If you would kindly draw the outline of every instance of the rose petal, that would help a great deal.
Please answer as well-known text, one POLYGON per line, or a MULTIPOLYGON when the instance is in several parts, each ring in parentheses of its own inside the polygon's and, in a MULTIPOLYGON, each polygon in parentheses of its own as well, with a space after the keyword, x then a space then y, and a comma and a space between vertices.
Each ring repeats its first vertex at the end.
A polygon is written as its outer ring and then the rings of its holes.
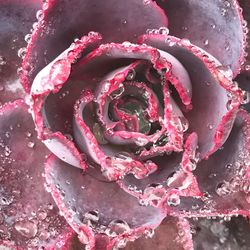
MULTIPOLYGON (((137 199, 127 194, 119 188, 116 183, 108 183, 103 181, 99 181, 91 176, 93 171, 97 175, 99 170, 93 168, 84 173, 80 169, 74 168, 52 155, 48 160, 46 166, 46 179, 52 191, 52 195, 62 213, 68 222, 79 235, 80 239, 84 243, 93 247, 95 239, 94 236, 95 233, 102 233, 111 234, 115 232, 120 236, 126 237, 130 238, 137 234, 143 233, 145 229, 156 228, 165 216, 152 207, 143 207, 139 205, 137 199), (125 207, 129 212, 124 212, 125 207), (120 222, 116 220, 122 220, 120 222)), ((114 233, 112 238, 116 236, 114 233)))
POLYGON ((4 242, 12 241, 17 248, 28 249, 26 248, 51 247, 60 241, 63 246, 60 235, 64 235, 64 240, 68 231, 68 226, 63 218, 59 216, 58 211, 51 196, 45 190, 43 172, 43 166, 46 156, 49 152, 39 140, 37 139, 31 116, 28 112, 28 106, 22 101, 16 101, 12 103, 4 105, 0 111, 0 174, 0 207, 1 211, 0 218, 0 245, 4 242))
POLYGON ((243 25, 243 18, 237 1, 232 0, 226 1, 213 0, 208 2, 204 0, 199 1, 193 0, 184 1, 180 0, 170 1, 163 1, 157 0, 156 2, 164 9, 169 19, 169 26, 170 34, 180 38, 187 38, 194 44, 204 49, 215 57, 225 66, 230 66, 233 71, 235 76, 239 73, 244 57, 244 43, 245 37, 243 25))
POLYGON ((192 83, 192 103, 193 109, 185 114, 185 116, 189 123, 189 131, 194 131, 198 134, 199 142, 199 149, 202 158, 206 157, 213 153, 222 145, 229 135, 235 116, 241 101, 241 93, 237 87, 233 84, 231 77, 230 70, 221 66, 217 60, 201 49, 193 45, 189 42, 185 40, 181 40, 174 37, 162 35, 145 35, 140 38, 140 43, 146 43, 152 46, 156 47, 169 53, 179 60, 188 72, 190 78, 192 83), (231 93, 233 100, 228 97, 228 92, 231 93))
POLYGON ((42 5, 42 0, 33 0, 35 1, 27 0, 22 1, 16 0, 7 0, 5 1, 1 1, 0 6, 0 24, 1 22, 0 31, 0 85, 0 102, 3 103, 17 99, 24 96, 24 92, 18 78, 19 78, 17 71, 21 64, 21 58, 20 58, 25 51, 26 44, 25 40, 29 39, 29 33, 33 23, 36 21, 36 13, 42 5))
POLYGON ((136 250, 138 249, 149 250, 157 248, 157 250, 189 250, 193 249, 192 237, 189 224, 186 219, 182 219, 171 217, 167 217, 157 229, 150 236, 150 232, 146 237, 148 238, 141 238, 132 243, 128 243, 124 250, 136 250))
POLYGON ((229 215, 240 214, 249 215, 249 209, 250 205, 249 194, 250 190, 249 169, 250 155, 249 157, 250 148, 249 150, 250 117, 245 110, 239 110, 234 126, 228 139, 221 149, 216 152, 207 160, 201 161, 194 172, 201 190, 206 196, 200 200, 192 200, 188 198, 181 200, 180 205, 178 209, 174 209, 173 213, 183 213, 189 216, 229 215), (187 214, 184 210, 189 211, 187 214))
POLYGON ((105 1, 105 4, 97 0, 92 0, 84 1, 74 0, 69 2, 65 0, 50 0, 44 4, 44 18, 40 21, 36 30, 33 35, 32 41, 28 49, 27 55, 23 66, 26 68, 28 63, 32 66, 32 70, 29 75, 23 75, 22 81, 28 91, 36 74, 49 62, 68 47, 71 42, 76 38, 84 35, 91 31, 99 32, 103 35, 105 42, 120 42, 130 40, 131 42, 135 41, 137 36, 144 33, 149 28, 158 28, 162 26, 167 26, 167 19, 163 11, 154 2, 150 0, 145 4, 143 0, 131 0, 118 2, 113 0, 105 1), (138 14, 141 20, 138 23, 138 14), (74 17, 72 20, 72 13, 74 13, 74 17), (56 42, 57 46, 53 46, 56 42))

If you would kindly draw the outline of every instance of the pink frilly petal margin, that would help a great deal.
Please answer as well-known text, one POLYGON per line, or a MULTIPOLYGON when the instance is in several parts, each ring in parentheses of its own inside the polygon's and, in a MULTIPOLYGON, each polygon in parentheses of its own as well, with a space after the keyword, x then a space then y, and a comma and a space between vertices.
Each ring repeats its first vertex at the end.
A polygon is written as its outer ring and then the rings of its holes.
POLYGON ((13 249, 23 250, 30 248, 34 249, 41 247, 52 250, 58 247, 63 247, 72 235, 72 231, 64 219, 59 215, 59 211, 56 206, 51 196, 46 190, 44 185, 45 181, 43 170, 44 162, 49 152, 43 144, 37 139, 35 129, 30 115, 28 112, 28 107, 21 99, 14 102, 6 104, 1 107, 0 114, 0 212, 0 247, 7 246, 13 249))
POLYGON ((192 83, 192 103, 193 109, 185 114, 185 116, 189 123, 189 131, 193 131, 198 134, 199 144, 199 149, 202 158, 206 158, 220 148, 228 137, 234 121, 237 112, 242 101, 242 92, 232 80, 231 70, 222 66, 216 59, 206 52, 198 47, 193 45, 185 39, 180 39, 171 36, 156 34, 150 34, 139 37, 139 42, 148 44, 161 50, 166 51, 176 57, 184 66, 188 72, 192 83))
POLYGON ((194 0, 189 0, 185 1, 179 0, 155 0, 164 9, 169 20, 169 26, 168 26, 171 35, 181 38, 189 39, 194 44, 202 48, 220 61, 223 66, 228 66, 232 69, 234 77, 238 74, 245 59, 246 37, 247 32, 246 25, 242 15, 242 10, 236 0, 230 0, 226 1, 214 0, 209 1, 203 0, 198 1, 194 0))
POLYGON ((6 102, 15 100, 24 96, 24 91, 19 80, 19 76, 22 58, 25 48, 27 44, 26 42, 30 37, 29 33, 33 23, 36 21, 36 13, 42 5, 42 0, 22 0, 24 1, 16 0, 0 0, 0 24, 1 22, 0 31, 0 103, 3 104, 6 102))
POLYGON ((71 226, 78 234, 81 242, 88 245, 91 249, 95 249, 95 234, 106 234, 111 238, 110 245, 118 245, 125 240, 133 240, 142 235, 145 231, 153 229, 159 225, 165 216, 163 213, 152 207, 143 207, 139 205, 137 199, 127 194, 119 188, 116 183, 100 181, 95 178, 91 177, 91 172, 98 172, 99 170, 92 168, 83 173, 81 169, 74 168, 52 155, 46 163, 46 179, 48 186, 52 189, 51 193, 56 203, 64 217, 71 226))
POLYGON ((138 36, 146 32, 147 28, 159 28, 168 24, 167 17, 163 11, 154 1, 134 0, 123 1, 118 3, 116 0, 109 0, 102 3, 98 0, 86 0, 83 2, 79 0, 71 0, 70 2, 66 0, 49 0, 44 3, 43 8, 42 16, 39 21, 37 26, 32 35, 32 38, 27 49, 27 53, 23 63, 23 68, 22 83, 28 92, 35 77, 41 69, 66 49, 67 49, 73 40, 87 34, 92 31, 100 32, 103 36, 105 42, 119 42, 128 41, 135 42, 138 36), (138 23, 138 14, 141 20, 138 23), (74 13, 74 18, 72 19, 72 13, 74 13), (64 20, 71 20, 67 22, 64 20))

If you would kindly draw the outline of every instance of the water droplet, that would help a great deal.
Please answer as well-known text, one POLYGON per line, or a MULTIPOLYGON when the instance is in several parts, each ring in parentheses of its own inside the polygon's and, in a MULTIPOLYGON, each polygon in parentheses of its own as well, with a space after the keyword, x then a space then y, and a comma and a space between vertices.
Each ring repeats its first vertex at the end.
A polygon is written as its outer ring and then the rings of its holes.
POLYGON ((134 139, 136 140, 135 141, 136 145, 141 146, 145 146, 148 142, 147 138, 142 137, 138 137, 134 139))
POLYGON ((34 142, 30 141, 29 141, 27 145, 29 148, 34 148, 35 144, 34 142))
POLYGON ((151 1, 152 0, 143 0, 143 4, 145 5, 149 5, 151 1))
POLYGON ((32 35, 31 34, 26 34, 28 35, 25 35, 24 39, 28 44, 31 40, 32 35))
POLYGON ((154 144, 156 146, 162 146, 166 145, 169 141, 169 135, 167 134, 162 134, 159 138, 154 144))
POLYGON ((246 71, 250 71, 250 64, 246 64, 248 65, 245 65, 245 69, 246 71))
POLYGON ((41 220, 42 220, 46 219, 47 215, 47 212, 45 211, 39 211, 37 215, 38 219, 41 220))
POLYGON ((167 202, 168 205, 171 206, 178 206, 180 203, 180 199, 179 195, 175 194, 171 194, 168 199, 167 202))
POLYGON ((14 201, 14 197, 12 196, 5 196, 1 198, 0 201, 0 205, 4 205, 8 206, 9 205, 14 201))
POLYGON ((211 131, 213 129, 213 125, 212 124, 208 124, 207 126, 211 131))
POLYGON ((182 44, 187 45, 185 46, 190 46, 191 44, 190 40, 185 38, 183 39, 181 39, 182 44))
POLYGON ((160 35, 161 34, 164 35, 168 35, 169 33, 169 29, 166 27, 160 27, 158 31, 160 35))
POLYGON ((156 234, 155 233, 154 229, 146 229, 144 232, 145 238, 154 238, 152 237, 156 234))
POLYGON ((221 11, 221 15, 224 16, 227 14, 227 10, 224 8, 222 8, 221 11))
POLYGON ((243 99, 242 104, 248 104, 250 101, 250 92, 246 91, 243 91, 243 99))
POLYGON ((186 132, 188 130, 189 124, 188 120, 183 116, 181 117, 174 117, 172 122, 175 127, 178 130, 176 131, 182 132, 186 132))
POLYGON ((221 66, 223 65, 219 66, 218 65, 217 70, 218 70, 225 76, 230 79, 232 79, 233 75, 233 73, 230 67, 228 66, 221 66))
POLYGON ((125 90, 123 85, 117 89, 110 94, 110 98, 113 100, 118 98, 123 94, 124 90, 125 90))
POLYGON ((5 156, 9 156, 12 152, 10 148, 7 146, 5 146, 4 150, 4 154, 5 156))
POLYGON ((43 11, 42 10, 38 10, 36 13, 36 17, 38 21, 42 18, 43 14, 43 11))
POLYGON ((32 221, 28 221, 24 220, 25 221, 19 221, 14 224, 14 226, 15 230, 21 234, 23 236, 30 239, 31 238, 35 237, 37 233, 38 229, 36 224, 32 221))
POLYGON ((216 188, 216 193, 220 196, 224 196, 229 194, 230 192, 230 190, 228 186, 228 183, 223 182, 219 184, 218 184, 216 188))
POLYGON ((90 211, 85 214, 84 217, 87 221, 96 222, 98 222, 99 218, 99 212, 96 210, 92 210, 94 211, 90 211))
POLYGON ((127 74, 126 79, 127 81, 131 81, 134 80, 136 75, 136 71, 134 69, 130 69, 128 73, 127 74))
POLYGON ((5 57, 1 56, 0 57, 0 66, 6 65, 7 63, 7 61, 5 57))
POLYGON ((209 40, 207 38, 204 42, 204 45, 207 46, 208 46, 209 42, 209 40))
POLYGON ((25 48, 20 48, 18 51, 18 58, 19 56, 22 60, 25 56, 26 52, 26 48, 24 47, 25 48))
POLYGON ((68 140, 73 141, 73 136, 70 134, 64 134, 64 135, 68 140))
POLYGON ((108 229, 106 230, 108 235, 112 236, 116 236, 116 235, 124 233, 130 230, 130 228, 126 221, 120 220, 114 220, 110 222, 108 226, 108 229))

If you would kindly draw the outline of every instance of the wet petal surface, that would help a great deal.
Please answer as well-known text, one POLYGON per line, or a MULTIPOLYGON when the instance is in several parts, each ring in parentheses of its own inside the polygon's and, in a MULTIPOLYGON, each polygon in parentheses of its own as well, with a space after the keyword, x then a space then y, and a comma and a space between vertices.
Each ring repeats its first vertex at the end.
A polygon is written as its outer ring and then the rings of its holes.
POLYGON ((59 214, 59 212, 51 196, 45 189, 44 182, 44 163, 46 156, 49 152, 39 140, 37 140, 31 116, 28 112, 28 106, 22 101, 18 101, 3 106, 0 111, 0 185, 0 244, 10 244, 7 242, 12 242, 15 246, 22 249, 45 247, 52 247, 57 243, 63 246, 69 235, 69 227, 63 218, 59 214))

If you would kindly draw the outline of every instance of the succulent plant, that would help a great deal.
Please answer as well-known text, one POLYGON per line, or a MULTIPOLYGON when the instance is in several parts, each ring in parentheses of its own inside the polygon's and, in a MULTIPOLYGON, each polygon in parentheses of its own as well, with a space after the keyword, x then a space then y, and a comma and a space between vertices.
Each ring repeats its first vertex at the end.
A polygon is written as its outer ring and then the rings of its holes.
POLYGON ((107 250, 123 248, 127 250, 144 249, 171 250, 198 249, 250 249, 250 242, 247 236, 249 232, 250 186, 250 66, 247 22, 250 18, 250 2, 246 0, 209 0, 105 0, 0 0, 0 226, 0 249, 68 249, 107 250))

